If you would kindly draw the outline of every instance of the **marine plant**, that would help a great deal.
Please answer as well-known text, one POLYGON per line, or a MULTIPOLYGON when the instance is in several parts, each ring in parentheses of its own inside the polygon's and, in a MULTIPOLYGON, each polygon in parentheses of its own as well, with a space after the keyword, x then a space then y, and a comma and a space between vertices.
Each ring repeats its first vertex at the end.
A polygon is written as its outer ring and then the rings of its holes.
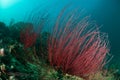
POLYGON ((103 68, 103 67, 106 63, 106 58, 105 58, 108 52, 109 52, 107 35, 105 33, 101 33, 95 24, 91 24, 88 20, 88 17, 86 17, 80 20, 80 17, 75 13, 74 15, 73 13, 64 17, 64 10, 63 10, 58 17, 54 29, 52 33, 52 36, 49 37, 48 46, 48 56, 51 67, 52 66, 57 70, 60 72, 62 72, 64 74, 68 74, 78 76, 83 78, 87 80, 88 78, 86 77, 93 73, 95 73, 103 68))

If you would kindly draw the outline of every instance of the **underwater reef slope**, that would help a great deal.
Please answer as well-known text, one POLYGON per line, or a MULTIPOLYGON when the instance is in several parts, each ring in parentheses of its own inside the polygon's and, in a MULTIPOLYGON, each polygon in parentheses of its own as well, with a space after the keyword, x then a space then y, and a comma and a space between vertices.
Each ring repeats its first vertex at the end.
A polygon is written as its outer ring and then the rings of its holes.
POLYGON ((81 18, 79 14, 74 11, 70 13, 66 13, 64 8, 63 9, 54 23, 53 26, 49 26, 54 29, 50 32, 44 31, 42 31, 45 23, 49 24, 47 21, 48 18, 40 17, 39 21, 35 21, 38 20, 36 17, 33 22, 21 22, 13 23, 8 26, 7 26, 2 22, 0 22, 0 79, 3 80, 56 80, 119 80, 120 78, 119 74, 116 73, 116 70, 111 69, 105 69, 104 67, 108 61, 107 56, 110 50, 109 48, 109 44, 108 35, 105 33, 100 32, 99 27, 95 24, 90 21, 88 17, 81 18), (35 30, 37 23, 38 25, 37 29, 42 29, 40 30, 35 30), (33 24, 35 23, 36 25, 33 24), (39 31, 41 32, 36 32, 39 31))

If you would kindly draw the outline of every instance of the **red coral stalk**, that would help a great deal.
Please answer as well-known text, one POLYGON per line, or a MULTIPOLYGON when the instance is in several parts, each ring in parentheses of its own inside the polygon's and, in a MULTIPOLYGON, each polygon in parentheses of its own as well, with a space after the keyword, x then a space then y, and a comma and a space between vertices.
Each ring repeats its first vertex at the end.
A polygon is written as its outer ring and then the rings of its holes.
POLYGON ((63 73, 67 73, 72 75, 81 76, 79 77, 84 77, 99 70, 104 66, 106 62, 105 61, 105 57, 108 52, 109 52, 108 45, 108 41, 106 35, 99 32, 99 30, 94 26, 90 27, 89 23, 86 20, 88 19, 84 19, 81 21, 77 21, 77 23, 71 23, 74 22, 73 16, 69 17, 68 21, 61 20, 63 21, 63 24, 60 24, 60 17, 61 17, 60 15, 56 24, 52 35, 49 39, 48 45, 49 61, 52 66, 56 69, 58 70, 62 70, 63 73), (62 27, 63 26, 65 27, 62 27), (92 28, 93 27, 95 28, 92 28))
POLYGON ((35 31, 34 33, 33 26, 29 25, 30 26, 24 27, 26 28, 22 30, 20 35, 20 39, 21 41, 24 45, 24 47, 25 49, 32 46, 34 44, 35 44, 37 36, 37 33, 35 31))

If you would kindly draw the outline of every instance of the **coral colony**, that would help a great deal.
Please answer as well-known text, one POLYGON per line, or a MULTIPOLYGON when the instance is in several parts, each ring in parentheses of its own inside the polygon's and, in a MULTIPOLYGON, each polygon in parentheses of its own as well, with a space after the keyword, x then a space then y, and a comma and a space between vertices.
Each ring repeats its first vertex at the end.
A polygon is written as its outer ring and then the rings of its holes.
POLYGON ((88 28, 91 26, 87 20, 88 19, 84 19, 81 21, 76 22, 78 23, 74 23, 74 18, 73 16, 69 17, 68 21, 62 24, 60 22, 60 18, 61 16, 58 17, 58 23, 57 21, 55 27, 53 31, 53 35, 50 37, 48 45, 48 54, 50 63, 56 70, 60 70, 65 74, 75 75, 84 78, 89 75, 102 69, 102 68, 105 64, 105 57, 106 55, 109 51, 108 44, 107 35, 103 34, 105 33, 100 33, 98 29, 97 29, 94 25, 92 29, 88 28), (64 28, 60 28, 63 26, 64 26, 64 28), (74 28, 71 27, 75 26, 74 27, 74 28))
POLYGON ((26 28, 22 30, 20 36, 21 41, 24 45, 24 49, 25 48, 31 47, 34 43, 35 44, 37 36, 37 34, 38 33, 34 32, 34 29, 32 25, 28 25, 25 27, 26 28))

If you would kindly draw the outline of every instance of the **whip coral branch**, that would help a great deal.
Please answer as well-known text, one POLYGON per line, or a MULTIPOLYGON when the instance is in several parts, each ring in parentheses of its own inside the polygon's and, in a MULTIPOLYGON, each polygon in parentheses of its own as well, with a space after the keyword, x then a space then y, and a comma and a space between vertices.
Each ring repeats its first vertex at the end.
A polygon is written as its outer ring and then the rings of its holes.
POLYGON ((23 44, 24 44, 24 48, 26 48, 31 47, 36 41, 36 37, 37 39, 38 35, 39 37, 45 25, 45 22, 47 22, 48 14, 43 13, 45 14, 41 14, 39 10, 37 11, 39 12, 33 11, 27 16, 29 17, 26 17, 25 21, 29 22, 30 23, 25 23, 24 28, 21 32, 20 35, 20 39, 23 44))
POLYGON ((21 31, 20 38, 21 42, 24 44, 24 48, 26 48, 30 47, 36 42, 37 34, 38 33, 34 32, 33 26, 29 24, 21 31))
POLYGON ((50 63, 55 69, 60 70, 64 73, 68 73, 67 74, 79 76, 84 78, 86 76, 92 73, 97 72, 97 71, 102 69, 106 62, 105 58, 107 53, 109 52, 108 44, 107 35, 104 33, 99 32, 99 29, 94 25, 90 24, 87 17, 81 20, 79 20, 79 18, 74 19, 76 15, 71 15, 64 17, 64 21, 62 18, 61 20, 62 14, 61 12, 60 16, 59 16, 53 31, 53 33, 51 37, 49 37, 48 47, 48 51, 49 61, 50 63))

